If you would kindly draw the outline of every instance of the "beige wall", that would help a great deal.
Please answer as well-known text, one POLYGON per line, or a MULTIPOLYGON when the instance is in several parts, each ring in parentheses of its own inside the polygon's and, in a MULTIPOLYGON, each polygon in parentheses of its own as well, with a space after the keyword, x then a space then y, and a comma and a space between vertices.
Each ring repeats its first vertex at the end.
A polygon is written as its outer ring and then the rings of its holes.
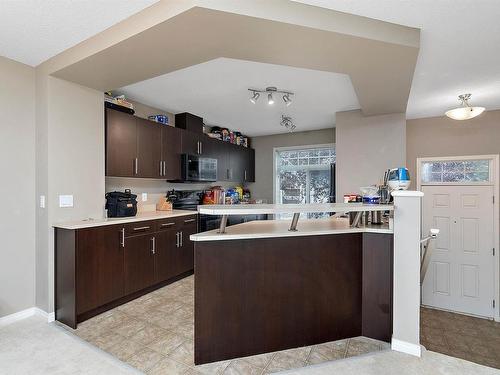
POLYGON ((407 163, 413 183, 413 188, 417 187, 415 183, 416 159, 420 157, 456 156, 471 155, 500 154, 500 110, 488 111, 474 119, 466 121, 458 121, 452 120, 444 116, 430 118, 407 120, 407 163))
POLYGON ((255 176, 256 182, 248 185, 253 197, 257 199, 266 199, 270 202, 273 202, 274 195, 273 190, 273 148, 278 147, 285 147, 335 143, 335 128, 331 128, 312 131, 287 133, 268 136, 254 137, 251 141, 251 147, 255 149, 255 176))
POLYGON ((40 73, 37 79, 37 169, 37 194, 44 194, 47 198, 46 209, 38 208, 36 274, 37 272, 36 306, 48 312, 53 312, 54 296, 54 232, 52 225, 57 222, 103 216, 105 184, 104 179, 104 126, 103 93, 40 73), (74 208, 59 208, 58 197, 63 194, 69 194, 74 196, 74 208))
POLYGON ((134 106, 135 116, 147 119, 149 116, 153 115, 162 114, 168 116, 169 120, 169 125, 175 126, 175 116, 173 113, 169 112, 153 107, 146 105, 131 99, 127 98, 127 101, 131 102, 134 106))
POLYGON ((406 161, 406 122, 404 113, 364 117, 360 110, 336 113, 336 194, 337 202, 342 202, 344 193, 359 193, 359 187, 382 183, 384 171, 390 168, 404 166, 406 161))
POLYGON ((2 179, 0 186, 0 195, 2 199, 0 214, 0 317, 34 306, 35 228, 35 73, 31 67, 0 57, 0 172, 2 179))

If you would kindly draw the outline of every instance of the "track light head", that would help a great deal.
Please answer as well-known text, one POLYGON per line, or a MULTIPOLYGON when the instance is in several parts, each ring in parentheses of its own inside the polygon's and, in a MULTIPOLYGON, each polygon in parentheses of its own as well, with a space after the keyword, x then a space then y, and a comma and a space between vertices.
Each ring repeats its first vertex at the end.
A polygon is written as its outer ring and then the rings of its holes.
POLYGON ((283 94, 283 99, 286 105, 287 106, 291 106, 289 105, 293 102, 292 101, 289 94, 287 92, 284 96, 283 94))
POLYGON ((258 99, 260 96, 261 95, 257 92, 255 91, 254 90, 253 95, 250 99, 250 100, 254 105, 258 99))
POLYGON ((273 93, 268 93, 268 103, 269 105, 273 105, 274 104, 274 100, 272 94, 273 93))

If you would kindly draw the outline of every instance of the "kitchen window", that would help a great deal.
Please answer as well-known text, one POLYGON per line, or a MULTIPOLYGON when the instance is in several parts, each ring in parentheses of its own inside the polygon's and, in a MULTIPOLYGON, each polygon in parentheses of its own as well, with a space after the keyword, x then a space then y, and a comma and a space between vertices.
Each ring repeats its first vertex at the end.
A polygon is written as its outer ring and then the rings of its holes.
MULTIPOLYGON (((331 191, 333 176, 331 176, 331 168, 335 161, 335 149, 333 145, 317 145, 313 146, 307 146, 275 149, 275 181, 274 185, 275 189, 275 202, 284 204, 291 203, 325 203, 329 202, 331 191)), ((291 215, 281 215, 281 217, 287 217, 291 215)))

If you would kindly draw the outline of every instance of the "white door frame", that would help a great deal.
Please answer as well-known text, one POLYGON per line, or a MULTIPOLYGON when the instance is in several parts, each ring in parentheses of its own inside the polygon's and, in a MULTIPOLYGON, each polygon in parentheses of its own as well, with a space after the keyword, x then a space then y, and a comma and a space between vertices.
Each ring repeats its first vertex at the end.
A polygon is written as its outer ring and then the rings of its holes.
POLYGON ((499 204, 500 198, 500 165, 499 160, 500 158, 498 154, 490 155, 477 155, 459 156, 437 157, 427 157, 417 158, 416 173, 417 190, 421 191, 422 185, 467 185, 471 186, 478 185, 494 185, 494 236, 495 256, 496 260, 494 268, 494 281, 495 299, 494 320, 500 323, 500 258, 499 254, 500 248, 500 208, 499 204), (490 175, 491 181, 486 183, 482 182, 456 183, 421 183, 421 166, 422 162, 464 160, 486 160, 490 160, 490 175))

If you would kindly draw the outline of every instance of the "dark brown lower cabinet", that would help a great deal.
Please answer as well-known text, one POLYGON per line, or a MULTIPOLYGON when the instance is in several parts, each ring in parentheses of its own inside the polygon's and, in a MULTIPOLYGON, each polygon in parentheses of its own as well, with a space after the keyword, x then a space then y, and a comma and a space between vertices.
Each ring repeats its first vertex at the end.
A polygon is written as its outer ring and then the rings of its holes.
POLYGON ((183 219, 183 221, 180 233, 180 243, 178 248, 179 254, 178 258, 180 259, 180 269, 177 271, 180 273, 186 272, 194 268, 194 243, 189 240, 189 236, 197 232, 197 221, 192 218, 186 218, 188 219, 183 219))
POLYGON ((72 230, 56 228, 55 235, 55 314, 57 320, 73 328, 80 322, 192 273, 194 268, 193 253, 193 244, 189 239, 189 235, 197 232, 197 215, 190 215, 166 219, 153 220, 121 225, 112 225, 72 230))
POLYGON ((178 272, 180 261, 177 255, 176 242, 176 236, 177 232, 175 227, 176 223, 172 223, 172 227, 168 229, 155 234, 156 242, 156 247, 155 262, 156 260, 155 270, 156 282, 161 282, 180 274, 178 272))
POLYGON ((148 287, 154 284, 155 280, 155 255, 153 251, 154 241, 154 235, 141 235, 132 237, 125 238, 124 255, 125 283, 125 293, 130 294, 148 287))
POLYGON ((80 314, 98 307, 121 297, 125 294, 124 285, 124 252, 120 245, 121 227, 113 225, 95 228, 91 228, 79 230, 76 237, 78 245, 78 251, 76 254, 76 263, 80 269, 86 270, 83 272, 78 272, 76 281, 77 289, 77 313, 80 314))

